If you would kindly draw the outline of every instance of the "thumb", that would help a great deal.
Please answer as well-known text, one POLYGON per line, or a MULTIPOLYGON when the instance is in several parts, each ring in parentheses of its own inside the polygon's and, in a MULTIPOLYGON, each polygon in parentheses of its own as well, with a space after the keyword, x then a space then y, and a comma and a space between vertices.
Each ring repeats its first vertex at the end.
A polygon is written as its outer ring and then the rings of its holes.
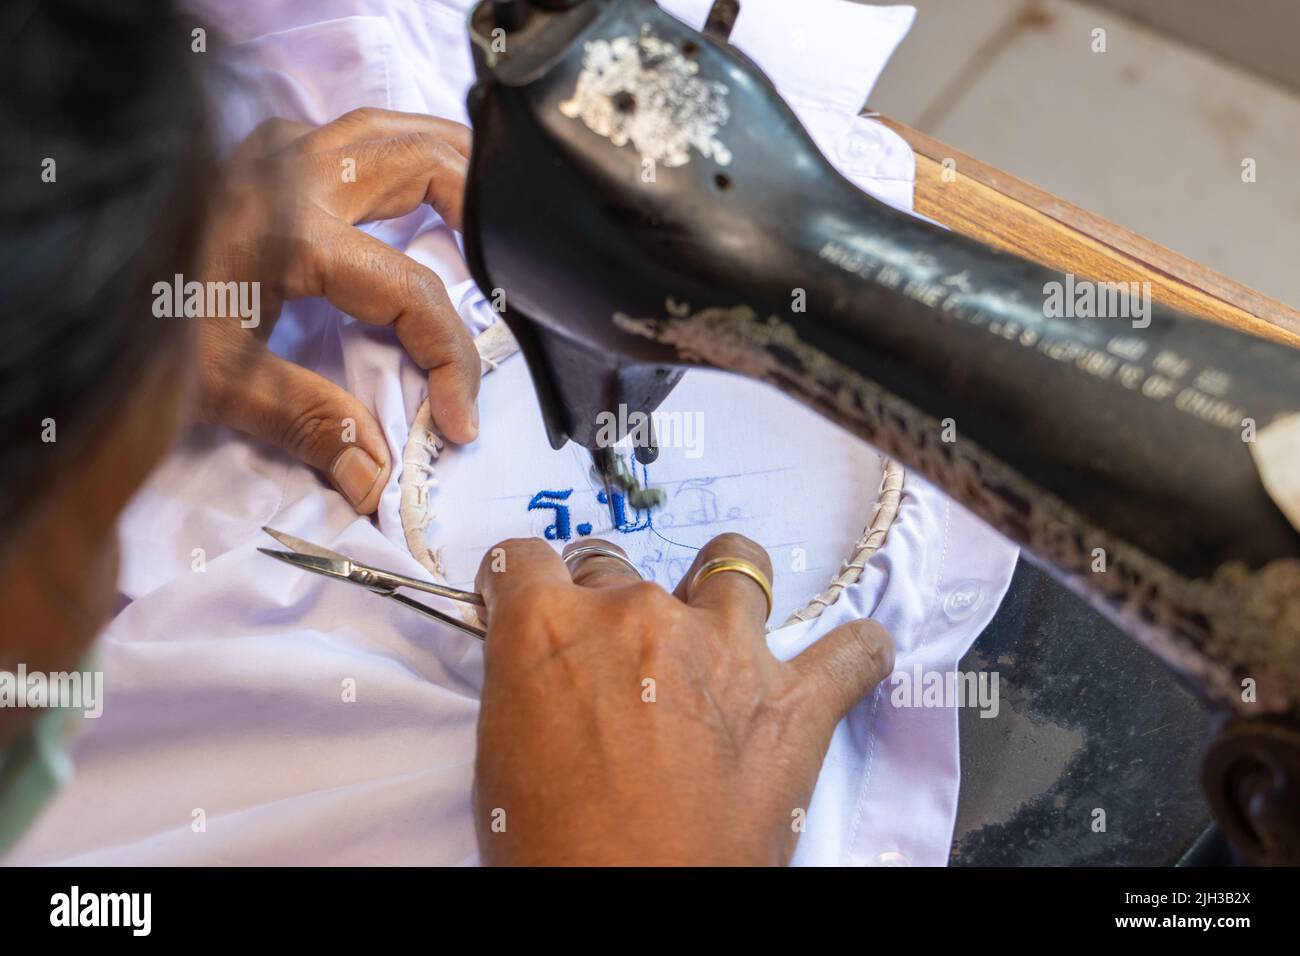
POLYGON ((360 514, 373 514, 392 468, 383 431, 370 412, 353 394, 315 373, 263 349, 246 358, 251 360, 238 376, 226 376, 221 385, 222 394, 209 418, 280 447, 321 472, 360 514))
POLYGON ((892 638, 885 627, 869 618, 843 624, 831 631, 791 661, 804 699, 813 712, 813 716, 827 741, 839 722, 855 704, 868 694, 893 671, 894 649, 892 638))

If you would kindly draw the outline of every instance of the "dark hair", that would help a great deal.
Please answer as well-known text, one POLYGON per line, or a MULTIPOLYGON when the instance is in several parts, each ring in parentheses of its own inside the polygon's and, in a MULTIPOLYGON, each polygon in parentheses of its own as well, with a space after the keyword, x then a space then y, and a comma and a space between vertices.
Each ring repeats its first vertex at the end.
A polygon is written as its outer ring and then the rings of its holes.
POLYGON ((151 284, 187 270, 199 245, 212 166, 199 73, 202 54, 192 50, 192 28, 167 0, 5 0, 0 13, 0 368, 0 554, 17 533, 25 505, 86 447, 152 361, 179 341, 179 322, 153 317, 150 307, 151 284), (57 442, 42 439, 44 420, 55 420, 57 442))

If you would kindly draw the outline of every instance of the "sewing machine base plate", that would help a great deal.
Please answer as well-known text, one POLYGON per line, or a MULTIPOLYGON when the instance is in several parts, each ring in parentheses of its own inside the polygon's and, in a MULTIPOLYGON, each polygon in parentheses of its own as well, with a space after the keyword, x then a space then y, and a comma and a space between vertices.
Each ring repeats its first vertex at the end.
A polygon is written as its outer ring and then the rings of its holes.
POLYGON ((951 863, 955 865, 1171 865, 1178 862, 1203 834, 1212 820, 1199 783, 1202 758, 1215 724, 1214 715, 1180 685, 1160 662, 1059 584, 1022 558, 1000 611, 959 665, 962 671, 996 671, 999 675, 1000 707, 997 718, 981 718, 976 708, 964 708, 960 715, 962 782, 951 863))

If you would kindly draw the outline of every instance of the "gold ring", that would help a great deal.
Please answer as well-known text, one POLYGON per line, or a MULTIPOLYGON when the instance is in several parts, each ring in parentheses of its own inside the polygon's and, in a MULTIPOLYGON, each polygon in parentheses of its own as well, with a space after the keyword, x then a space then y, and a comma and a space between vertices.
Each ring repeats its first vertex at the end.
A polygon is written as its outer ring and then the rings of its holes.
POLYGON ((746 560, 737 558, 717 558, 707 562, 698 569, 692 578, 687 589, 688 599, 706 579, 716 574, 728 572, 735 572, 747 576, 760 586, 766 601, 767 609, 764 620, 771 616, 773 604, 773 595, 770 581, 756 565, 746 560))

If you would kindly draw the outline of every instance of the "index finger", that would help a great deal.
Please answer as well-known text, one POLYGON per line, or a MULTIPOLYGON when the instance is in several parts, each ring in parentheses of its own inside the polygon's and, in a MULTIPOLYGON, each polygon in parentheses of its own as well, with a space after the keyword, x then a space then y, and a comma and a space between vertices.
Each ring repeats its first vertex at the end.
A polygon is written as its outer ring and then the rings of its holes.
POLYGON ((290 297, 323 295, 340 310, 367 324, 392 326, 407 353, 428 374, 430 408, 436 425, 449 440, 462 443, 474 440, 479 430, 475 402, 480 384, 480 361, 474 343, 435 273, 387 244, 334 218, 318 213, 309 224, 302 267, 293 271, 294 283, 286 288, 290 297))
POLYGON ((483 596, 487 615, 495 607, 499 608, 535 591, 539 587, 572 587, 572 579, 561 557, 545 542, 537 538, 520 538, 502 541, 485 553, 475 578, 476 589, 483 596))
POLYGON ((313 130, 301 140, 301 146, 308 152, 331 150, 355 142, 390 137, 411 133, 425 133, 441 138, 467 159, 470 152, 472 134, 470 128, 456 121, 427 115, 369 107, 363 107, 351 111, 328 123, 313 130))
MULTIPOLYGON (((567 564, 574 584, 589 588, 602 588, 615 587, 644 580, 635 569, 620 561, 600 553, 591 553, 580 556, 575 563, 567 564)), ((566 560, 571 553, 582 549, 603 548, 614 552, 626 559, 627 555, 623 548, 612 542, 597 538, 577 538, 564 547, 562 555, 566 560)))
POLYGON ((331 214, 351 224, 401 217, 426 204, 431 205, 451 228, 460 230, 463 194, 468 170, 468 160, 443 139, 433 134, 420 132, 350 143, 331 151, 314 153, 307 159, 315 169, 309 180, 309 187, 316 201, 331 214))

